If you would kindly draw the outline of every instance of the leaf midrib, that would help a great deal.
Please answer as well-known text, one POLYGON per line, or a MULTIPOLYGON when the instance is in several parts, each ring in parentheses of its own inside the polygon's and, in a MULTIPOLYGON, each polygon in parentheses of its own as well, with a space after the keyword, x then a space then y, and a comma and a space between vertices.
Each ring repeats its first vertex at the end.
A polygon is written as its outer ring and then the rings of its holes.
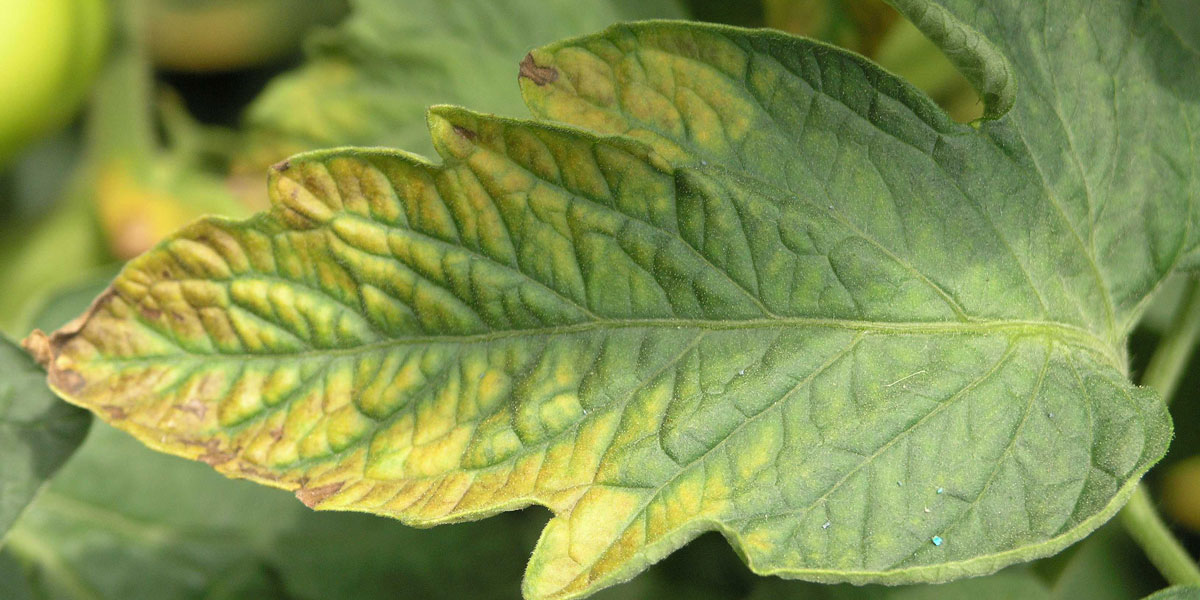
POLYGON ((900 322, 853 320, 826 318, 781 317, 773 318, 716 320, 712 319, 608 319, 539 328, 501 330, 457 335, 420 335, 400 336, 343 348, 316 348, 295 352, 204 353, 189 351, 144 323, 143 328, 180 349, 178 353, 129 357, 104 357, 103 362, 118 363, 152 362, 158 359, 178 360, 180 353, 205 359, 226 358, 242 360, 324 358, 360 354, 399 346, 427 344, 480 343, 508 339, 630 329, 696 329, 710 331, 732 331, 756 329, 822 328, 864 332, 879 335, 976 335, 1005 334, 1015 337, 1042 337, 1091 352, 1124 373, 1125 365, 1118 351, 1094 333, 1072 325, 1051 321, 1027 320, 980 320, 944 322, 900 322))

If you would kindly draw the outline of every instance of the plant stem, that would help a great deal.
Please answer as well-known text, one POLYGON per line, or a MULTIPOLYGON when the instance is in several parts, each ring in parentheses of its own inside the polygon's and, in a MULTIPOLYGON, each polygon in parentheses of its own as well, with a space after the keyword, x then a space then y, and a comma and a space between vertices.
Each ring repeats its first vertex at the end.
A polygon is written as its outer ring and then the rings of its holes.
POLYGON ((1171 585, 1200 585, 1200 569, 1172 533, 1159 515, 1144 485, 1139 485, 1126 505, 1120 512, 1122 524, 1143 550, 1149 559, 1168 581, 1171 585))
POLYGON ((115 17, 112 45, 104 67, 93 89, 87 122, 88 149, 91 163, 95 164, 116 159, 136 164, 148 160, 156 148, 154 125, 150 108, 153 88, 151 69, 144 47, 144 34, 145 2, 141 0, 121 0, 112 3, 115 17))
POLYGON ((1166 403, 1170 403, 1177 388, 1200 335, 1200 278, 1191 277, 1180 304, 1172 320, 1169 330, 1156 348, 1142 377, 1141 384, 1156 389, 1166 403))
MULTIPOLYGON (((1144 485, 1140 485, 1120 514, 1123 525, 1166 579, 1173 585, 1200 585, 1200 568, 1174 536, 1157 511, 1149 494, 1144 485)), ((1192 278, 1184 297, 1172 321, 1171 328, 1156 349, 1142 379, 1142 384, 1157 390, 1165 401, 1169 403, 1200 335, 1200 279, 1192 278)))

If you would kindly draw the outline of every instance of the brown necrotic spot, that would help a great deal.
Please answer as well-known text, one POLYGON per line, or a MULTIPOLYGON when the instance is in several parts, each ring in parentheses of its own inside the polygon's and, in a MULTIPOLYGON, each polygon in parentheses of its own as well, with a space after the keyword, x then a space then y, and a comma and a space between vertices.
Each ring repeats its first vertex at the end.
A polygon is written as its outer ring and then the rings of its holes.
POLYGON ((239 473, 247 478, 261 481, 265 480, 270 481, 279 481, 279 476, 271 472, 252 465, 240 464, 237 467, 239 473))
POLYGON ((86 385, 86 381, 80 373, 70 369, 52 369, 49 374, 49 381, 52 387, 66 394, 74 396, 80 392, 86 385))
POLYGON ((207 406, 197 398, 192 398, 182 404, 176 405, 177 409, 195 416, 198 420, 203 420, 207 413, 207 406))
POLYGON ((214 467, 228 462, 237 457, 238 448, 236 448, 232 451, 227 451, 222 449, 219 443, 215 438, 202 441, 197 441, 181 440, 185 445, 194 446, 201 446, 205 448, 206 452, 197 459, 208 464, 214 467))
POLYGON ((303 488, 296 490, 295 495, 300 501, 310 508, 314 508, 326 499, 339 491, 343 487, 344 481, 311 488, 303 488))
POLYGON ((473 141, 477 140, 478 134, 474 131, 457 125, 453 125, 453 130, 459 135, 468 140, 473 141))
POLYGON ((547 66, 538 65, 535 61, 531 53, 528 53, 520 64, 519 77, 523 77, 533 81, 536 85, 543 86, 557 80, 559 73, 555 68, 547 66))
POLYGON ((103 405, 99 407, 106 414, 108 421, 116 421, 123 420, 127 417, 127 413, 122 407, 114 405, 103 405))
POLYGON ((220 450, 214 446, 209 446, 209 450, 199 457, 199 460, 213 466, 221 465, 228 462, 236 457, 235 453, 220 450))

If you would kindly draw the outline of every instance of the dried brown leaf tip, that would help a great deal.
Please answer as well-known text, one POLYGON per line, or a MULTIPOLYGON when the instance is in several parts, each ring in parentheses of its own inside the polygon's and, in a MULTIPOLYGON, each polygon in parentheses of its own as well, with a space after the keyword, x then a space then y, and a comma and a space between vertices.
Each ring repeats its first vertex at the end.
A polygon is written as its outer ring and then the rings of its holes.
POLYGON ((55 363, 65 345, 73 339, 93 316, 115 297, 115 292, 110 286, 95 299, 84 313, 71 321, 55 332, 48 334, 39 329, 35 330, 21 342, 22 347, 48 372, 48 383, 58 391, 71 395, 79 393, 88 383, 79 372, 55 363))
POLYGON ((54 354, 49 336, 40 329, 35 329, 29 336, 22 341, 21 345, 34 359, 38 363, 44 368, 49 368, 50 363, 53 359, 54 354))
POLYGON ((63 342, 67 338, 57 333, 48 335, 40 330, 35 330, 22 342, 22 346, 48 373, 48 383, 57 390, 70 394, 78 393, 86 386, 86 380, 75 370, 58 368, 54 363, 63 342))

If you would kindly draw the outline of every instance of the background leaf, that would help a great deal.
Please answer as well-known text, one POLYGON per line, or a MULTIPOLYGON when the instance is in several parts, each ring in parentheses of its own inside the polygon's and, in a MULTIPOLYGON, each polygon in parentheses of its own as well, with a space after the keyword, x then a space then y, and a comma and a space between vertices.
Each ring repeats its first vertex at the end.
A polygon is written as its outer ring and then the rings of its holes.
POLYGON ((1147 596, 1145 600, 1193 600, 1200 599, 1200 587, 1194 586, 1175 586, 1147 596))
POLYGON ((61 402, 45 385, 44 372, 19 348, 0 334, 0 458, 0 529, 1 540, 21 512, 41 488, 44 482, 54 474, 82 441, 91 419, 89 414, 61 402))
POLYGON ((1087 598, 1091 600, 1121 600, 1141 597, 1166 585, 1135 544, 1116 522, 1111 522, 1089 536, 1085 541, 1061 554, 1034 564, 1051 584, 1051 597, 1055 600, 1069 600, 1077 598, 1087 598))

